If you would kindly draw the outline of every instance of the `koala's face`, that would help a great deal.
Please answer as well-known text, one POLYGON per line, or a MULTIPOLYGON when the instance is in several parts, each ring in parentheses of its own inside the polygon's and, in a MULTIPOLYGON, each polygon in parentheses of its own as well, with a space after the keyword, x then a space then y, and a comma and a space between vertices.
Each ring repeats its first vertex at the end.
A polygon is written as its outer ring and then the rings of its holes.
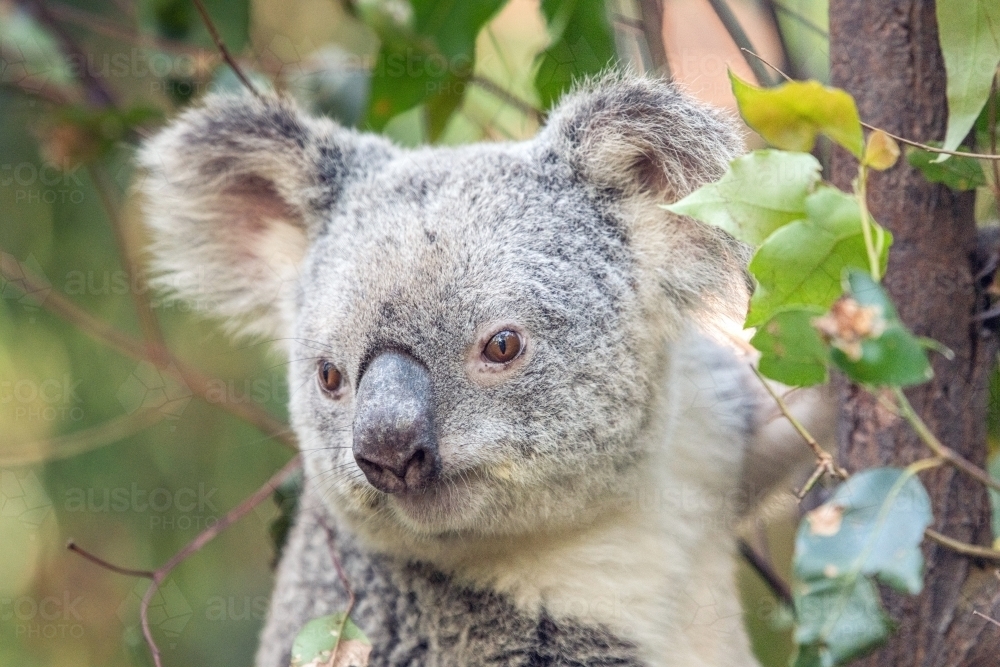
POLYGON ((160 266, 183 294, 209 291, 218 312, 259 332, 289 340, 291 411, 311 486, 358 526, 395 527, 416 535, 510 534, 575 520, 624 489, 623 482, 644 460, 644 440, 666 359, 666 342, 696 310, 745 299, 739 246, 715 231, 669 216, 656 206, 719 174, 739 144, 728 125, 664 84, 612 79, 563 103, 546 129, 533 142, 408 151, 303 116, 284 104, 219 99, 185 117, 146 148, 142 160, 152 176, 146 187, 160 266), (174 145, 196 146, 194 165, 174 145))
POLYGON ((310 478, 353 508, 387 512, 417 531, 463 530, 530 518, 544 498, 525 507, 526 495, 566 495, 586 479, 589 494, 608 481, 608 471, 632 464, 637 454, 634 445, 649 397, 648 341, 643 340, 635 261, 626 231, 616 218, 606 214, 566 169, 548 164, 528 146, 405 153, 348 190, 306 255, 295 313, 292 383, 294 421, 310 460, 310 478))

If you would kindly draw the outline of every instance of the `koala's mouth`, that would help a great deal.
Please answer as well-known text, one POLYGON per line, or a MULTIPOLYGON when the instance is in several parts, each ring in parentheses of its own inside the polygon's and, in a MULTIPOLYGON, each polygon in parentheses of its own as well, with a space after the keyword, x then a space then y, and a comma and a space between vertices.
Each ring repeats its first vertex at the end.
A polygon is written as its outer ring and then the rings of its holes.
POLYGON ((481 476, 473 471, 463 471, 463 473, 439 476, 435 481, 421 489, 390 494, 386 494, 386 502, 403 519, 418 525, 436 525, 444 521, 450 520, 468 512, 474 504, 475 488, 481 476))

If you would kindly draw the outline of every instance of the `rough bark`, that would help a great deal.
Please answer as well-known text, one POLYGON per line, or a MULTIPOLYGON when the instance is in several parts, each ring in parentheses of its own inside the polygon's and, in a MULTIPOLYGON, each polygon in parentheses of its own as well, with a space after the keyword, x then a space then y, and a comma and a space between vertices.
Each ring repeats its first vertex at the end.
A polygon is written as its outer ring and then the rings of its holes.
MULTIPOLYGON (((972 317, 980 305, 974 285, 976 233, 972 193, 955 193, 943 186, 929 184, 903 160, 894 168, 869 179, 872 214, 895 235, 885 283, 905 323, 917 333, 940 341, 956 352, 953 361, 933 353, 934 381, 906 391, 914 407, 943 442, 981 466, 986 456, 985 423, 988 372, 995 348, 972 317)), ((943 138, 946 122, 945 73, 938 43, 934 0, 830 0, 831 82, 855 96, 863 120, 897 134, 923 141, 943 138)), ((882 589, 887 610, 900 627, 884 647, 856 664, 872 667, 995 665, 1000 661, 1000 631, 971 613, 973 597, 985 613, 997 605, 1000 583, 977 562, 925 541, 926 583, 922 594, 912 597, 882 589)), ((903 465, 931 454, 908 426, 880 404, 874 396, 840 379, 841 412, 838 433, 840 462, 851 471, 879 465, 903 465)), ((985 488, 951 468, 941 468, 921 475, 934 503, 935 528, 948 536, 978 544, 990 543, 989 508, 985 488)), ((839 187, 849 188, 858 171, 855 160, 840 150, 833 158, 832 178, 839 187)))

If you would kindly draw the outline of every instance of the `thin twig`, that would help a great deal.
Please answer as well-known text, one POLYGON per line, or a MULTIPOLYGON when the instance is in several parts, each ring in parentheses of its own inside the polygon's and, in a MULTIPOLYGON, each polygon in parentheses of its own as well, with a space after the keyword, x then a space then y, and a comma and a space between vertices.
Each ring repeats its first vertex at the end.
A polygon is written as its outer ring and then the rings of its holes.
POLYGON ((341 561, 335 547, 335 532, 327 522, 325 517, 320 516, 320 522, 326 532, 328 548, 333 564, 343 587, 348 596, 348 603, 341 620, 336 642, 329 661, 329 665, 337 665, 337 655, 341 646, 345 627, 356 602, 356 596, 343 568, 341 561))
POLYGON ((744 59, 750 67, 761 86, 768 87, 775 85, 766 68, 757 60, 748 56, 747 53, 754 53, 754 48, 738 20, 728 5, 725 0, 708 0, 715 13, 740 51, 744 59))
POLYGON ((1000 561, 1000 551, 993 549, 963 542, 946 536, 932 529, 929 528, 924 531, 927 538, 958 553, 972 557, 1000 561))
MULTIPOLYGON (((158 359, 150 356, 146 345, 142 342, 91 315, 60 294, 50 289, 48 285, 17 264, 13 257, 0 248, 0 274, 6 278, 23 284, 27 292, 49 291, 40 306, 70 323, 93 339, 133 359, 157 364, 158 359)), ((165 356, 161 361, 166 364, 157 369, 185 383, 192 394, 251 424, 266 435, 275 439, 291 449, 296 450, 295 439, 289 435, 288 427, 261 408, 250 403, 227 401, 219 403, 210 400, 214 380, 165 351, 165 356)))
POLYGON ((496 83, 491 80, 481 76, 473 76, 470 80, 471 83, 496 96, 510 106, 514 107, 535 120, 540 123, 544 122, 546 113, 527 102, 517 97, 496 83))
POLYGON ((793 599, 790 587, 774 569, 769 560, 759 553, 745 539, 738 539, 739 552, 746 562, 755 570, 779 600, 788 605, 793 605, 793 599))
POLYGON ((899 142, 913 146, 929 152, 969 158, 995 161, 1000 160, 1000 155, 958 151, 948 150, 935 147, 897 135, 862 121, 861 124, 865 128, 873 131, 880 130, 890 137, 899 142))
POLYGON ((76 553, 86 559, 105 569, 121 575, 154 579, 155 575, 154 571, 148 570, 142 570, 126 568, 115 565, 93 554, 79 546, 71 539, 66 546, 67 549, 76 553))
POLYGON ((214 57, 216 53, 178 41, 155 37, 130 30, 89 12, 62 3, 47 2, 46 5, 51 15, 62 21, 86 28, 92 32, 138 46, 154 48, 171 53, 197 56, 210 54, 214 57))
POLYGON ((801 499, 816 480, 825 472, 841 479, 847 479, 848 473, 837 465, 833 456, 819 445, 815 439, 791 412, 784 400, 771 386, 767 380, 754 365, 750 364, 751 369, 777 404, 781 412, 814 453, 817 461, 817 469, 807 484, 803 489, 801 499))
POLYGON ((117 566, 80 548, 71 541, 68 548, 104 568, 125 575, 146 577, 152 580, 140 604, 140 617, 143 634, 152 655, 155 667, 162 667, 161 653, 153 637, 149 621, 149 607, 161 584, 179 564, 198 551, 234 523, 240 519, 273 494, 275 489, 291 475, 297 472, 301 465, 300 455, 296 455, 271 477, 256 491, 227 513, 217 522, 203 531, 176 553, 165 563, 153 571, 134 570, 117 566))
POLYGON ((949 447, 945 446, 931 431, 926 424, 916 412, 902 390, 895 386, 892 391, 896 397, 901 414, 911 425, 922 441, 939 457, 943 459, 949 464, 985 485, 1000 492, 1000 482, 994 479, 984 470, 966 459, 949 447))
POLYGON ((206 28, 210 34, 222 58, 226 62, 243 85, 248 90, 258 99, 263 99, 262 95, 250 81, 234 58, 233 58, 225 44, 204 5, 202 0, 193 0, 194 4, 198 11, 206 28))
POLYGON ((68 458, 121 440, 153 426, 164 419, 165 412, 154 409, 145 409, 65 435, 31 443, 21 443, 9 448, 5 446, 0 452, 0 465, 19 466, 68 458))
POLYGON ((982 618, 988 622, 1000 628, 1000 621, 998 621, 989 616, 982 613, 976 610, 973 610, 973 614, 982 618))
POLYGON ((765 11, 773 26, 778 38, 778 43, 781 53, 781 62, 798 76, 800 73, 796 63, 792 60, 785 35, 785 33, 782 29, 777 14, 776 4, 771 0, 762 0, 761 6, 765 11))

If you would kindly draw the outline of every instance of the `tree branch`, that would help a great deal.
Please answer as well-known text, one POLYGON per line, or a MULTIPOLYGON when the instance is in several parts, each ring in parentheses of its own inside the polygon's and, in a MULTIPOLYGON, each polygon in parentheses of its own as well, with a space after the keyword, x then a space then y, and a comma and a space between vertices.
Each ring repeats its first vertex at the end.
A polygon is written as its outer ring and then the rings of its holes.
POLYGON ((145 409, 62 436, 32 443, 15 444, 12 448, 4 447, 0 452, 0 465, 20 466, 71 457, 116 442, 148 428, 160 422, 165 416, 163 412, 155 409, 145 409))
POLYGON ((245 88, 253 94, 257 99, 263 99, 261 94, 244 73, 239 65, 230 53, 210 16, 201 0, 193 0, 199 14, 206 28, 210 34, 222 58, 229 66, 245 88))
POLYGON ((753 72, 760 85, 764 87, 769 87, 775 84, 767 70, 759 59, 752 58, 747 54, 756 51, 735 15, 729 7, 725 0, 708 0, 714 11, 733 41, 740 49, 741 54, 753 72))
POLYGON ((671 75, 666 49, 663 38, 663 0, 638 0, 639 7, 642 18, 641 23, 641 28, 653 66, 653 73, 669 79, 671 75))
POLYGON ((298 471, 301 465, 300 456, 296 455, 269 479, 256 491, 227 513, 217 522, 200 533, 166 562, 155 570, 151 571, 124 568, 113 564, 79 547, 71 540, 66 548, 102 567, 119 574, 149 578, 152 582, 144 595, 140 604, 140 616, 143 634, 151 652, 156 667, 162 667, 162 663, 160 651, 152 635, 148 611, 153 598, 163 582, 176 566, 198 551, 234 523, 240 519, 273 494, 274 490, 291 475, 298 471))
POLYGON ((738 548, 741 555, 751 568, 755 570, 765 583, 780 601, 788 605, 793 605, 793 598, 790 587, 784 580, 773 568, 769 560, 759 553, 744 539, 738 539, 738 548))
MULTIPOLYGON (((165 349, 162 359, 150 356, 146 345, 89 314, 55 291, 50 291, 42 302, 42 307, 72 324, 93 339, 135 360, 150 362, 160 370, 187 384, 188 388, 194 395, 251 424, 266 435, 275 439, 291 449, 296 450, 295 439, 289 435, 288 427, 257 406, 240 402, 213 403, 208 399, 213 380, 175 357, 165 349)), ((49 286, 19 266, 14 258, 0 248, 0 274, 9 280, 22 283, 27 292, 49 291, 49 286)))

